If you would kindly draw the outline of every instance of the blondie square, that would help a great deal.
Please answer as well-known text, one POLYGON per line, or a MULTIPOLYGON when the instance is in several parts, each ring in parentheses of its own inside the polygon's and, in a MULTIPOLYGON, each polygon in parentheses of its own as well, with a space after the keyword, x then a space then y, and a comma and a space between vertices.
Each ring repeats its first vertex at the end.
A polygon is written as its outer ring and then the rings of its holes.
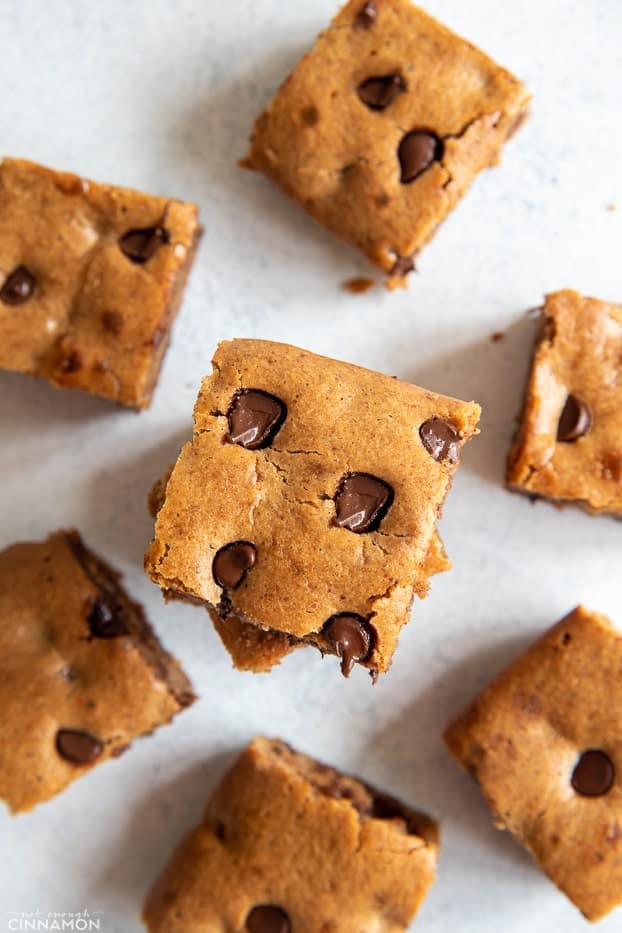
POLYGON ((559 503, 573 502, 592 512, 622 515, 622 382, 620 366, 622 358, 622 306, 583 296, 571 289, 547 295, 542 311, 543 325, 536 346, 519 431, 509 459, 507 479, 510 488, 532 495, 547 497, 559 503))
POLYGON ((50 170, 24 160, 4 159, 0 164, 0 367, 47 378, 58 387, 81 389, 131 407, 143 408, 149 405, 200 233, 196 205, 88 181, 74 175, 50 170))
POLYGON ((521 83, 474 46, 458 36, 406 0, 350 0, 280 88, 269 107, 257 118, 244 167, 263 172, 332 232, 363 251, 371 261, 390 276, 390 283, 399 284, 414 267, 414 258, 482 169, 498 161, 501 147, 525 117, 530 96, 521 83))
POLYGON ((591 921, 598 920, 622 902, 622 635, 603 617, 578 607, 546 634, 500 676, 446 732, 447 746, 462 764, 477 780, 500 828, 509 829, 530 852, 551 879, 591 921))
POLYGON ((133 739, 165 723, 194 700, 191 685, 176 661, 163 650, 138 604, 133 602, 122 587, 118 574, 85 547, 76 531, 60 531, 43 542, 17 543, 0 553, 0 753, 0 796, 14 812, 27 810, 62 791, 70 783, 107 758, 119 756, 133 739))
MULTIPOLYGON (((426 595, 429 574, 448 566, 434 527, 458 463, 460 448, 476 431, 480 406, 451 399, 370 371, 282 344, 253 340, 237 340, 221 343, 213 360, 214 374, 204 380, 194 411, 194 439, 184 447, 165 487, 160 487, 154 540, 147 551, 145 565, 150 576, 168 594, 204 603, 218 614, 219 630, 230 627, 241 651, 248 624, 269 635, 275 659, 293 644, 315 644, 321 651, 339 655, 344 675, 359 661, 375 675, 388 669, 401 627, 407 622, 413 597, 426 595)), ((260 653, 254 666, 247 650, 244 666, 264 670, 270 660, 260 653)))
POLYGON ((201 825, 184 839, 146 900, 143 918, 150 933, 204 933, 228 930, 244 933, 359 933, 373 930, 382 933, 403 933, 423 901, 435 875, 438 852, 438 829, 435 823, 368 785, 298 753, 280 741, 259 738, 248 746, 210 799, 201 825))

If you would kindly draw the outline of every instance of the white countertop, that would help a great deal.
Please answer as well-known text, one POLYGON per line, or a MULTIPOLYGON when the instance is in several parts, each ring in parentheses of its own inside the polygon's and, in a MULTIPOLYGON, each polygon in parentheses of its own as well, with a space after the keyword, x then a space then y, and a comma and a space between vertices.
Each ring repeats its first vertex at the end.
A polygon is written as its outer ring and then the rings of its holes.
MULTIPOLYGON (((511 656, 580 600, 622 624, 619 576, 621 524, 510 495, 502 486, 504 464, 527 368, 533 325, 523 314, 548 290, 571 286, 600 297, 621 301, 622 203, 620 94, 622 5, 618 0, 530 0, 510 5, 493 0, 429 0, 426 8, 522 77, 535 94, 532 119, 506 149, 502 167, 484 174, 422 255, 408 291, 351 296, 338 287, 345 279, 369 272, 363 259, 312 222, 261 177, 237 169, 254 116, 335 9, 334 0, 175 0, 82 0, 2 0, 0 150, 91 177, 200 202, 206 231, 151 411, 137 416, 85 395, 60 391, 18 375, 0 373, 0 547, 74 525, 89 544, 125 572, 128 589, 145 603, 163 641, 182 659, 202 699, 175 721, 27 815, 14 818, 0 810, 0 931, 8 928, 8 911, 102 911, 104 933, 138 933, 141 899, 181 834, 198 820, 208 794, 240 746, 256 733, 275 734, 344 769, 359 773, 441 819, 444 838, 439 877, 414 926, 423 933, 581 933, 588 925, 508 836, 495 830, 477 789, 446 754, 440 737, 445 724, 511 656), (482 435, 467 448, 441 526, 454 569, 436 581, 403 636, 391 670, 374 689, 361 669, 343 682, 334 662, 309 649, 296 652, 269 676, 237 673, 202 611, 175 603, 167 606, 142 571, 142 556, 153 526, 145 507, 145 494, 189 434, 192 404, 217 340, 235 335, 283 340, 483 403, 482 435), (507 336, 497 344, 488 338, 498 330, 507 336)), ((621 911, 599 924, 602 933, 621 930, 621 911)))

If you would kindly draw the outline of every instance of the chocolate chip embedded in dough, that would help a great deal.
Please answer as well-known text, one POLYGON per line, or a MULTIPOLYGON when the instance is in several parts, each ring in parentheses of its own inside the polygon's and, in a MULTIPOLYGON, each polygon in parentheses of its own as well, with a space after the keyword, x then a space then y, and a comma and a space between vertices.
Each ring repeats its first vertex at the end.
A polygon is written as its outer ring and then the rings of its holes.
POLYGON ((124 255, 133 262, 139 264, 144 264, 154 255, 161 246, 168 243, 170 239, 168 231, 160 226, 139 229, 135 229, 128 232, 119 239, 119 246, 124 255))
POLYGON ((362 616, 351 613, 340 613, 331 617, 323 627, 322 633, 341 660, 341 672, 346 678, 350 675, 355 663, 365 661, 369 655, 371 648, 371 635, 368 623, 362 616))
POLYGON ((242 583, 248 571, 255 565, 257 554, 256 548, 251 542, 243 541, 237 541, 228 544, 221 548, 215 555, 212 566, 212 571, 215 582, 224 589, 234 589, 242 583))
POLYGON ((376 530, 387 513, 392 503, 394 496, 392 488, 388 483, 370 474, 364 473, 348 473, 343 476, 334 498, 336 513, 333 524, 358 534, 376 530))
POLYGON ((93 604, 87 617, 90 633, 97 638, 111 638, 126 634, 128 630, 121 607, 100 595, 93 604))
POLYGON ((589 797, 598 797, 606 795, 613 785, 615 778, 615 771, 613 763, 607 754, 600 750, 593 749, 584 752, 580 757, 574 769, 571 779, 571 783, 575 791, 582 796, 589 797))
POLYGON ((20 265, 14 271, 9 274, 0 290, 0 301, 8 305, 17 306, 26 302, 33 295, 36 285, 36 280, 33 274, 24 266, 20 265))
POLYGON ((289 918, 286 912, 279 907, 272 905, 256 905, 249 913, 246 919, 245 928, 248 933, 290 933, 291 929, 289 918))
POLYGON ((262 390, 254 389, 241 389, 234 395, 227 414, 229 430, 227 440, 250 450, 255 450, 269 446, 285 420, 287 413, 286 405, 278 398, 262 390))
POLYGON ((103 751, 103 742, 86 732, 72 729, 61 729, 57 732, 56 741, 57 752, 66 760, 77 765, 87 764, 97 759, 103 751))
POLYGON ((592 420, 589 408, 582 400, 571 394, 567 398, 558 423, 557 438, 558 442, 572 442, 577 440, 589 432, 592 424, 592 420))
POLYGON ((82 367, 82 356, 76 351, 72 351, 60 360, 59 367, 62 372, 68 374, 78 372, 82 367))
POLYGON ((364 29, 368 29, 372 27, 376 21, 378 12, 375 0, 367 0, 361 7, 354 21, 355 27, 364 29))
POLYGON ((421 440, 428 453, 438 462, 446 460, 453 464, 458 461, 461 438, 459 433, 455 426, 446 420, 438 418, 431 418, 422 424, 419 431, 421 440))
POLYGON ((435 134, 425 130, 414 130, 404 136, 398 148, 398 157, 401 169, 401 183, 406 184, 411 183, 423 173, 433 162, 441 159, 443 152, 443 143, 435 134))
POLYGON ((369 78, 360 84, 357 89, 359 98, 366 106, 375 111, 381 111, 387 108, 406 88, 406 83, 403 77, 400 73, 369 78))

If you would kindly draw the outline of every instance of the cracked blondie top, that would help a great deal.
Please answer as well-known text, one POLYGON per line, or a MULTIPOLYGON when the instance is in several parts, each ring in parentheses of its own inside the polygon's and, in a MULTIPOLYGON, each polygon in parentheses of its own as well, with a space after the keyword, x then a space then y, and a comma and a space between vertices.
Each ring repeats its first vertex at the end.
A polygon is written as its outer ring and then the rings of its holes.
POLYGON ((622 358, 622 306, 583 296, 576 291, 565 290, 547 295, 542 312, 542 328, 536 344, 519 431, 509 459, 507 479, 510 488, 535 496, 543 496, 561 503, 573 502, 592 512, 622 515, 622 381, 620 365, 622 358))
POLYGON ((207 604, 215 615, 218 629, 239 666, 264 671, 295 646, 308 643, 339 657, 346 676, 357 661, 375 674, 388 669, 402 625, 407 622, 413 597, 426 595, 429 575, 448 566, 435 526, 464 442, 476 432, 480 406, 440 396, 390 377, 282 344, 253 340, 236 340, 220 344, 213 361, 214 373, 204 380, 194 411, 195 429, 165 484, 158 486, 155 537, 146 554, 146 571, 167 593, 207 604))
POLYGON ((0 164, 0 367, 47 378, 58 387, 82 389, 131 407, 144 408, 149 404, 200 234, 196 205, 88 181, 75 175, 50 170, 24 160, 4 159, 0 164))
POLYGON ((255 124, 249 154, 241 165, 264 173, 332 232, 362 250, 372 262, 389 275, 389 284, 399 284, 414 267, 414 258, 482 169, 497 162, 502 145, 526 116, 530 96, 521 83, 474 46, 458 36, 406 0, 350 0, 285 82, 255 124))
POLYGON ((550 630, 488 687, 446 732, 447 744, 460 763, 476 778, 500 828, 509 829, 530 852, 550 878, 591 921, 597 920, 622 903, 622 634, 604 617, 579 607, 550 630))
POLYGON ((139 604, 133 602, 121 585, 119 575, 86 547, 76 531, 59 531, 45 541, 14 544, 0 553, 0 756, 0 796, 14 812, 27 810, 62 791, 67 785, 99 763, 123 753, 134 738, 165 723, 194 700, 191 684, 174 658, 162 649, 139 604))
POLYGON ((296 752, 281 741, 257 738, 247 747, 211 797, 201 825, 183 840, 146 900, 143 917, 149 933, 206 933, 218 930, 235 930, 241 933, 362 933, 403 933, 423 901, 435 877, 438 854, 438 828, 434 822, 366 784, 296 752))

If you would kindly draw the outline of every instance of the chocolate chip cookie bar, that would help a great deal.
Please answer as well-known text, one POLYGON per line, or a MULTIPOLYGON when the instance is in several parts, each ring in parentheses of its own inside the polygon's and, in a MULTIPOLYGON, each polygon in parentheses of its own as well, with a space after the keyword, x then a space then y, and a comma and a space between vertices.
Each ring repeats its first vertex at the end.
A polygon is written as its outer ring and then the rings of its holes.
POLYGON ((135 737, 151 731, 194 701, 191 685, 176 661, 163 650, 138 604, 132 601, 121 585, 119 575, 86 547, 76 531, 60 531, 41 542, 15 544, 0 553, 0 750, 0 796, 14 812, 27 810, 53 796, 101 761, 120 755, 135 737))
POLYGON ((326 653, 339 655, 345 676, 359 662, 375 675, 387 670, 415 595, 426 596, 429 576, 448 566, 435 527, 464 443, 476 432, 480 406, 447 398, 370 371, 282 344, 249 339, 221 343, 214 358, 214 374, 204 380, 194 411, 194 440, 185 446, 166 483, 158 486, 155 537, 147 552, 145 564, 148 574, 166 593, 210 606, 224 641, 241 667, 264 671, 294 647, 310 643, 326 653))
POLYGON ((445 738, 452 753, 479 782, 499 828, 510 830, 534 857, 544 871, 590 921, 598 920, 622 902, 622 633, 614 629, 606 618, 579 607, 558 623, 484 691, 467 712, 449 727, 445 738))
POLYGON ((149 933, 202 933, 209 930, 234 930, 243 933, 360 933, 367 930, 405 932, 435 878, 438 853, 438 828, 433 821, 358 780, 296 752, 281 741, 258 738, 247 747, 210 799, 202 823, 182 841, 146 900, 143 917, 149 933))
POLYGON ((349 0, 278 91, 270 106, 257 118, 244 167, 264 173, 333 233, 362 250, 373 263, 389 275, 389 285, 401 283, 414 267, 414 258, 482 169, 497 162, 502 146, 526 116, 530 96, 521 83, 470 43, 456 35, 407 0, 349 0))
POLYGON ((542 310, 542 327, 536 346, 519 431, 509 459, 507 479, 510 488, 534 496, 550 498, 558 503, 575 503, 592 512, 622 515, 622 384, 619 378, 622 341, 622 306, 583 296, 574 291, 565 290, 548 295, 542 310))
POLYGON ((145 408, 150 402, 200 233, 196 205, 88 181, 71 174, 53 171, 24 160, 4 159, 0 164, 0 367, 46 378, 59 387, 78 388, 131 407, 145 408))

